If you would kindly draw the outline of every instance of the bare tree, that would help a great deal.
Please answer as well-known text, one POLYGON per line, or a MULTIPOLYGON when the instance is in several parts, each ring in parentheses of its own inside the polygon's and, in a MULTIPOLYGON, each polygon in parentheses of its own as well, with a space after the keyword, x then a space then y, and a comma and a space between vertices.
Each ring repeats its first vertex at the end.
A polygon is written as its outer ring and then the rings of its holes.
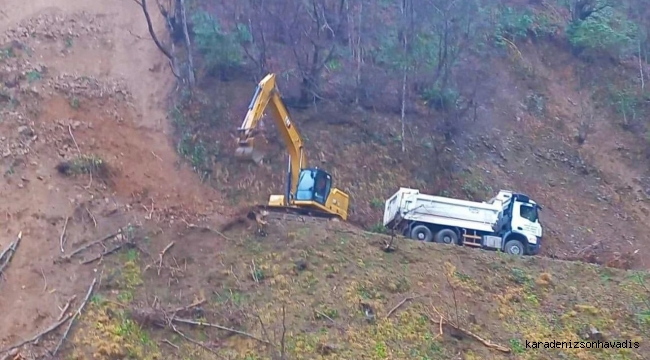
POLYGON ((355 15, 350 7, 349 1, 345 1, 348 25, 348 40, 349 50, 355 63, 355 97, 354 102, 357 106, 359 103, 362 84, 361 85, 362 66, 364 59, 364 52, 362 42, 362 36, 364 24, 363 20, 364 4, 364 0, 359 0, 356 3, 356 13, 355 15), (352 18, 352 17, 356 15, 356 24, 352 18))
POLYGON ((402 46, 404 59, 402 64, 403 70, 402 78, 401 105, 401 151, 406 152, 405 137, 405 119, 407 83, 409 70, 412 70, 412 65, 410 40, 415 34, 413 1, 406 0, 402 0, 400 9, 402 17, 402 26, 400 30, 401 35, 400 39, 402 46))
POLYGON ((572 17, 572 21, 584 21, 593 14, 603 10, 611 6, 610 0, 573 0, 569 5, 572 17))
POLYGON ((643 69, 643 63, 641 39, 640 38, 637 40, 637 44, 638 56, 637 54, 639 67, 641 86, 641 91, 645 91, 645 77, 643 69))
POLYGON ((268 27, 265 21, 271 14, 267 5, 267 0, 249 0, 248 5, 243 16, 246 16, 242 20, 246 21, 248 35, 240 40, 243 50, 247 57, 255 64, 257 72, 257 77, 262 77, 268 72, 268 52, 267 37, 268 27))
POLYGON ((594 114, 592 110, 587 110, 589 106, 585 106, 584 99, 581 103, 580 123, 578 128, 578 132, 576 136, 576 140, 580 146, 586 141, 589 134, 593 125, 594 114))
POLYGON ((650 11, 648 7, 640 3, 634 3, 633 1, 627 4, 627 17, 632 21, 638 25, 636 34, 637 49, 637 53, 639 72, 640 85, 641 91, 645 91, 645 81, 646 75, 644 69, 645 66, 648 62, 648 50, 650 47, 650 11))
MULTIPOLYGON (((148 30, 152 39, 158 48, 169 60, 172 71, 174 75, 177 79, 182 80, 179 74, 177 63, 176 59, 173 52, 173 41, 171 46, 172 48, 171 50, 164 45, 158 38, 153 27, 153 26, 146 0, 134 0, 135 3, 139 5, 143 12, 147 23, 148 30)), ((160 5, 161 12, 168 22, 169 24, 169 16, 167 11, 160 5)))
POLYGON ((440 90, 446 89, 452 75, 452 69, 460 56, 470 45, 472 28, 477 17, 478 8, 474 2, 470 1, 463 1, 427 0, 437 14, 434 24, 433 29, 438 39, 438 51, 435 68, 433 82, 439 85, 440 90))
POLYGON ((294 20, 290 24, 287 33, 291 43, 301 81, 299 103, 308 104, 320 99, 320 77, 323 69, 335 56, 337 34, 334 29, 340 29, 340 24, 345 7, 345 1, 339 2, 335 8, 327 8, 328 1, 323 0, 311 0, 306 3, 298 2, 294 20))

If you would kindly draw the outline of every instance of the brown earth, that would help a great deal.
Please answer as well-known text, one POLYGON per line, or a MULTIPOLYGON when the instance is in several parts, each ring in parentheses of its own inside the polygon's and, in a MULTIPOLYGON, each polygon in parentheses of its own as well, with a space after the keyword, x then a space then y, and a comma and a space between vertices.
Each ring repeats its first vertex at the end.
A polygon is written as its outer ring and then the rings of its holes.
POLYGON ((179 163, 167 136, 166 99, 173 85, 164 60, 151 41, 137 5, 116 1, 93 4, 82 1, 48 1, 24 2, 11 0, 3 9, 0 30, 3 48, 12 54, 3 59, 0 74, 3 83, 1 103, 2 115, 0 119, 3 179, 0 189, 2 205, 0 248, 4 249, 22 231, 22 242, 1 282, 0 308, 5 309, 0 325, 1 342, 3 346, 25 337, 58 316, 60 309, 71 295, 83 292, 93 274, 92 269, 80 268, 75 262, 64 266, 53 263, 60 253, 60 237, 68 216, 65 247, 66 253, 81 243, 114 231, 128 223, 139 224, 148 216, 160 224, 214 213, 218 206, 219 194, 201 184, 191 171, 179 163), (81 154, 97 156, 110 166, 110 179, 91 178, 85 173, 70 180, 58 173, 56 167, 61 161, 73 160, 81 154))
MULTIPOLYGON (((168 95, 175 87, 166 60, 153 45, 136 3, 109 0, 95 4, 71 0, 21 2, 10 0, 0 13, 0 34, 4 34, 0 56, 0 165, 3 171, 0 249, 4 249, 22 232, 21 244, 0 279, 0 351, 54 324, 70 296, 77 295, 71 309, 78 307, 93 277, 101 282, 69 340, 75 345, 65 349, 72 358, 215 358, 171 331, 158 329, 137 315, 206 300, 197 311, 183 316, 244 329, 278 344, 285 327, 289 358, 402 358, 406 356, 481 358, 501 355, 447 326, 439 338, 436 321, 440 315, 511 350, 519 358, 610 358, 611 353, 582 351, 525 351, 523 340, 547 340, 558 334, 565 342, 585 338, 585 328, 595 327, 609 339, 637 339, 647 333, 647 291, 644 274, 545 259, 510 259, 483 252, 405 242, 391 255, 378 250, 383 238, 344 224, 323 224, 312 227, 293 224, 273 224, 268 238, 258 239, 249 228, 220 233, 187 225, 204 221, 216 227, 249 190, 260 199, 278 191, 280 176, 273 163, 266 171, 222 161, 207 187, 177 156, 167 119, 168 95), (64 232, 64 254, 122 228, 118 241, 136 240, 136 247, 87 265, 58 261, 64 232), (377 327, 368 326, 360 306, 372 307, 377 327), (387 313, 404 298, 427 294, 402 306, 387 320, 387 313), (174 241, 162 262, 157 254, 174 241), (56 167, 63 162, 72 173, 62 174, 56 167), (281 321, 284 303, 287 321, 281 321)), ((606 112, 597 115, 594 129, 584 147, 576 146, 572 136, 582 114, 578 105, 584 95, 572 90, 576 77, 570 59, 557 56, 549 60, 534 46, 521 46, 524 64, 533 66, 548 98, 546 123, 523 110, 525 79, 518 77, 519 61, 502 65, 482 88, 481 120, 460 139, 466 146, 439 150, 442 157, 425 164, 433 168, 445 165, 444 156, 466 164, 475 159, 462 177, 442 177, 436 184, 448 184, 450 195, 483 194, 502 186, 527 192, 546 206, 542 217, 548 229, 546 255, 565 258, 582 257, 586 245, 599 244, 598 262, 626 260, 620 267, 648 268, 645 228, 650 214, 645 204, 644 170, 635 165, 645 158, 644 145, 620 129, 606 112)), ((396 116, 354 110, 344 118, 338 108, 297 113, 314 158, 329 169, 354 197, 358 224, 369 227, 381 212, 373 204, 385 198, 390 184, 425 186, 429 172, 416 173, 424 164, 410 154, 396 155, 396 116), (408 162, 391 176, 376 170, 408 162), (377 140, 368 148, 359 143, 358 135, 377 140), (324 117, 341 121, 335 125, 314 121, 324 117), (368 154, 346 163, 346 154, 368 154), (338 148, 334 140, 344 139, 347 146, 338 148), (359 132, 349 133, 349 120, 359 132)), ((183 328, 184 332, 232 359, 269 358, 276 350, 236 336, 183 328)), ((228 110, 222 121, 235 127, 252 92, 252 83, 233 83, 218 90, 228 110)), ((52 351, 62 333, 62 329, 19 351, 27 359, 52 351)), ((640 349, 615 351, 618 358, 640 358, 648 344, 640 349)), ((78 258, 90 259, 114 245, 93 247, 78 258)), ((411 132, 419 135, 427 122, 414 119, 411 132)), ((226 144, 229 138, 224 131, 217 139, 226 144)), ((416 139, 427 149, 430 139, 416 139)))

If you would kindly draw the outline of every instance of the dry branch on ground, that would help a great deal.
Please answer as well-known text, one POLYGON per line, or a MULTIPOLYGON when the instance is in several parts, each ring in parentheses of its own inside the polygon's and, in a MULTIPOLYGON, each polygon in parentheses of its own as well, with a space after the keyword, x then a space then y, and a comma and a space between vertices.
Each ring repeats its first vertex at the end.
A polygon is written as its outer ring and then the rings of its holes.
POLYGON ((66 217, 64 224, 59 240, 60 249, 61 253, 64 253, 65 252, 64 248, 66 239, 66 232, 70 217, 66 217))
POLYGON ((72 317, 64 333, 57 344, 57 345, 52 353, 53 357, 57 354, 67 337, 73 325, 76 318, 81 315, 82 312, 88 301, 89 301, 94 289, 97 282, 97 278, 94 278, 92 282, 87 291, 86 296, 81 304, 77 310, 72 317))
POLYGON ((424 295, 417 295, 415 296, 407 297, 405 298, 396 305, 387 313, 386 318, 388 318, 394 313, 402 306, 406 303, 410 301, 412 301, 421 297, 426 296, 424 295))
POLYGON ((430 322, 434 323, 439 325, 439 335, 443 335, 443 326, 449 326, 457 332, 459 332, 478 341, 487 347, 493 349, 506 353, 510 353, 511 349, 501 345, 493 343, 466 329, 450 321, 438 311, 435 307, 431 306, 432 310, 438 315, 439 319, 440 320, 436 320, 433 316, 429 315, 428 317, 430 322))
POLYGON ((57 321, 44 330, 29 338, 7 348, 0 350, 0 355, 8 353, 25 345, 32 343, 37 343, 40 339, 54 331, 70 320, 71 320, 58 343, 55 349, 52 353, 52 357, 56 355, 69 333, 75 319, 80 315, 91 296, 96 284, 97 280, 95 277, 90 286, 83 302, 74 314, 65 314, 76 297, 76 296, 71 297, 68 301, 61 314, 61 315, 57 321))
POLYGON ((0 277, 4 273, 4 269, 8 266, 19 245, 22 238, 22 230, 18 235, 16 240, 10 243, 8 247, 0 254, 0 277))
POLYGON ((66 260, 70 260, 73 256, 78 254, 95 245, 102 243, 115 237, 121 233, 122 232, 116 232, 103 237, 97 240, 91 242, 76 249, 70 253, 66 255, 61 257, 61 259, 66 260))
MULTIPOLYGON (((177 325, 181 324, 196 327, 205 327, 220 330, 230 334, 237 335, 254 340, 262 344, 275 347, 276 345, 269 339, 262 338, 250 333, 221 325, 216 323, 199 321, 178 317, 178 313, 194 308, 204 303, 206 300, 199 300, 189 305, 168 310, 151 307, 144 307, 134 308, 129 311, 130 318, 143 327, 150 327, 152 326, 169 329, 187 341, 215 354, 215 350, 203 342, 197 341, 178 329, 177 325)), ((283 339, 281 344, 284 344, 284 339, 286 328, 283 331, 283 339)), ((283 349, 284 345, 281 345, 282 349, 279 353, 284 353, 283 349)))
POLYGON ((37 341, 42 337, 54 331, 68 321, 72 316, 68 314, 64 316, 62 320, 56 322, 44 330, 38 333, 32 337, 26 340, 20 342, 5 349, 0 350, 0 354, 4 354, 13 350, 21 347, 29 343, 33 343, 37 341))

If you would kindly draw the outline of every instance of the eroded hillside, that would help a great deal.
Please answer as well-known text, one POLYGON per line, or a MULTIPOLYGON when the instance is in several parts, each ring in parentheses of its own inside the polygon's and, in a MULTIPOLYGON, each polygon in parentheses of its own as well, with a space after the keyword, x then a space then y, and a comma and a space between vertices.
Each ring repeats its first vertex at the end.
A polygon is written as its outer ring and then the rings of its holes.
POLYGON ((71 0, 23 2, 11 0, 0 14, 0 153, 2 203, 0 253, 0 358, 118 359, 402 359, 406 358, 641 359, 648 349, 648 274, 542 257, 519 259, 500 254, 395 239, 393 252, 382 251, 389 237, 360 229, 377 230, 384 199, 400 186, 412 186, 433 193, 481 200, 503 187, 524 191, 543 204, 547 236, 543 255, 645 269, 646 249, 646 146, 644 117, 645 43, 625 27, 612 27, 621 16, 643 27, 643 12, 621 6, 604 18, 617 35, 606 56, 576 39, 585 28, 566 29, 575 13, 554 2, 493 4, 459 1, 448 7, 407 2, 404 11, 382 1, 305 2, 283 1, 243 8, 228 2, 187 2, 188 36, 193 44, 197 86, 189 92, 183 33, 167 33, 166 23, 178 32, 179 16, 166 19, 157 7, 144 1, 105 1, 97 4, 71 0), (231 132, 239 125, 257 80, 266 72, 280 73, 280 86, 308 146, 311 162, 330 170, 340 186, 353 196, 352 224, 272 222, 263 238, 239 214, 241 208, 281 191, 285 158, 283 147, 267 123, 268 165, 258 167, 234 162, 231 132), (526 342, 595 340, 641 342, 639 349, 526 349, 526 342), (148 4, 152 31, 175 59, 170 63, 153 42, 141 7, 148 4), (449 30, 447 47, 434 47, 443 28, 449 30), (410 23, 411 33, 396 30, 410 23), (405 68, 407 93, 402 103, 405 68))
POLYGON ((178 164, 176 155, 163 131, 169 127, 166 121, 166 96, 171 84, 170 77, 155 72, 166 71, 154 45, 149 42, 145 24, 140 23, 141 14, 123 6, 121 2, 104 2, 100 6, 71 1, 25 3, 12 0, 0 14, 0 163, 2 174, 0 193, 2 215, 0 219, 0 244, 1 254, 0 306, 5 313, 0 321, 0 341, 2 349, 47 327, 58 318, 67 301, 75 294, 78 298, 65 312, 80 304, 91 278, 100 274, 76 262, 61 262, 59 258, 86 241, 104 236, 130 224, 134 226, 150 220, 166 221, 170 218, 191 218, 198 213, 212 213, 218 205, 210 201, 220 199, 215 192, 202 186, 189 170, 178 164), (14 252, 9 249, 20 235, 21 239, 14 252))

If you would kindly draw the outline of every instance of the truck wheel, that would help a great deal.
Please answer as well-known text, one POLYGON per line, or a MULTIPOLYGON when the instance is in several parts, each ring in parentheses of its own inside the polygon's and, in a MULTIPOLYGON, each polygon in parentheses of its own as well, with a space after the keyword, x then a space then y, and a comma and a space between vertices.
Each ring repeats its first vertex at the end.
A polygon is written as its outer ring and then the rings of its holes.
POLYGON ((433 235, 430 229, 427 227, 423 225, 418 225, 413 228, 410 235, 411 238, 416 240, 429 242, 433 240, 433 235))
POLYGON ((449 229, 443 229, 438 232, 435 236, 435 242, 439 243, 450 244, 456 244, 458 240, 458 236, 457 235, 453 230, 449 229))
POLYGON ((505 247, 505 251, 507 254, 516 255, 520 255, 518 256, 524 255, 525 249, 524 251, 524 246, 522 242, 518 240, 511 240, 506 243, 505 247))

